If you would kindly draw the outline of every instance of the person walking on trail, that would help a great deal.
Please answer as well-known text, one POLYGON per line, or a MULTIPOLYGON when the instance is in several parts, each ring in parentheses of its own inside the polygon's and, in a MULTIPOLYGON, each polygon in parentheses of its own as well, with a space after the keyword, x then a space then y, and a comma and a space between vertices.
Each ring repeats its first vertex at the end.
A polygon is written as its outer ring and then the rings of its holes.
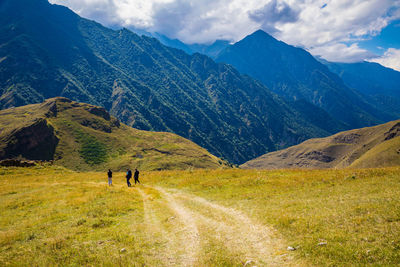
POLYGON ((108 185, 111 186, 112 186, 112 173, 111 169, 109 169, 107 175, 108 173, 108 185))
POLYGON ((136 185, 136 183, 140 184, 139 177, 139 170, 138 172, 137 168, 135 168, 134 178, 135 182, 136 185))
POLYGON ((127 181, 128 188, 129 187, 131 187, 130 179, 132 178, 132 173, 130 169, 127 169, 126 177, 127 181))

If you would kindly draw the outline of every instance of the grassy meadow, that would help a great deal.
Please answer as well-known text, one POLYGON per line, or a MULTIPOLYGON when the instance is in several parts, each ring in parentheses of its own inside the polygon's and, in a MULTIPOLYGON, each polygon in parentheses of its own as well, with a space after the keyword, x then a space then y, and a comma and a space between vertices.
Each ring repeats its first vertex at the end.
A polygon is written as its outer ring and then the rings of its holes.
POLYGON ((114 187, 107 187, 106 173, 75 172, 59 167, 46 167, 39 166, 31 168, 0 168, 0 266, 99 266, 253 266, 361 266, 365 265, 386 266, 396 266, 400 261, 400 168, 327 170, 283 170, 263 171, 234 169, 228 170, 200 170, 145 172, 141 173, 141 184, 127 189, 123 173, 114 173, 114 187), (288 246, 294 247, 295 251, 287 251, 288 246))

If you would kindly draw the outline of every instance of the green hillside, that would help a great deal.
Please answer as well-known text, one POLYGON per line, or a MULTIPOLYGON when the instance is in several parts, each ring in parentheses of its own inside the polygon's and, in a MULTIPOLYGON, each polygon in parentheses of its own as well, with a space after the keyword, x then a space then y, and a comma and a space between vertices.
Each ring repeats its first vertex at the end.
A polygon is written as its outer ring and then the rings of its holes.
POLYGON ((224 162, 197 145, 190 141, 171 133, 150 132, 134 129, 121 123, 104 109, 93 105, 77 103, 65 98, 54 98, 47 100, 41 104, 34 104, 0 111, 0 159, 13 158, 22 158, 36 160, 54 160, 55 164, 76 170, 104 170, 108 168, 115 170, 123 170, 128 167, 132 168, 136 167, 147 170, 166 169, 215 168, 227 166, 224 162))
POLYGON ((76 101, 102 106, 122 122, 139 129, 172 132, 191 140, 217 156, 223 157, 233 163, 241 163, 270 151, 293 145, 312 137, 326 136, 333 133, 315 125, 303 114, 272 93, 268 88, 250 77, 242 75, 230 65, 216 63, 211 59, 200 54, 188 55, 182 51, 164 46, 157 39, 137 35, 126 29, 112 30, 92 21, 80 17, 65 7, 50 4, 45 0, 5 0, 0 2, 0 109, 41 102, 48 98, 63 96, 76 101))
POLYGON ((350 167, 365 168, 395 166, 400 166, 400 120, 372 127, 368 127, 349 131, 341 132, 332 136, 324 138, 310 139, 298 145, 282 150, 266 154, 240 166, 244 168, 256 168, 260 169, 275 168, 339 168, 350 167))

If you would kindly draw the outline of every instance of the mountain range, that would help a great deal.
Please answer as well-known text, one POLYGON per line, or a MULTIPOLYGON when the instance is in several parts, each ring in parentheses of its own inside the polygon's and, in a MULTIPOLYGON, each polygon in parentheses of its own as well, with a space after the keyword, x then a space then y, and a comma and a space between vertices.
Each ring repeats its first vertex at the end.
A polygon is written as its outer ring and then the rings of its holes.
POLYGON ((306 103, 295 106, 274 94, 262 83, 248 76, 241 74, 230 65, 214 62, 211 58, 197 53, 189 55, 182 51, 164 46, 156 39, 144 36, 139 36, 126 29, 112 30, 92 21, 80 17, 66 7, 50 4, 45 0, 4 0, 0 4, 0 109, 41 102, 45 99, 58 96, 63 96, 74 100, 104 107, 123 122, 138 129, 173 132, 191 140, 207 149, 216 156, 222 157, 234 163, 241 163, 270 151, 293 145, 312 137, 328 135, 340 129, 331 118, 333 130, 317 125, 325 113, 317 107, 302 108, 306 103), (307 113, 321 111, 321 114, 309 119, 307 113))
POLYGON ((360 92, 351 87, 347 86, 339 76, 329 70, 327 66, 318 61, 309 53, 301 48, 291 46, 283 42, 277 40, 263 31, 259 30, 240 41, 222 50, 216 58, 216 62, 222 62, 231 64, 241 72, 250 75, 263 83, 275 93, 288 100, 305 100, 323 109, 327 112, 335 119, 347 125, 347 129, 373 125, 385 121, 396 119, 395 115, 377 108, 370 104, 360 92))
POLYGON ((230 41, 226 40, 217 40, 210 44, 200 44, 196 43, 192 44, 188 44, 184 43, 178 39, 172 39, 162 34, 158 33, 151 33, 140 31, 135 30, 134 28, 134 32, 140 35, 144 35, 151 36, 159 40, 163 44, 170 47, 182 50, 188 54, 200 53, 208 56, 213 59, 217 57, 220 52, 230 45, 230 41))
POLYGON ((181 49, 190 54, 197 52, 205 54, 218 61, 230 63, 241 72, 256 78, 280 95, 288 100, 295 99, 301 99, 323 108, 341 121, 341 112, 332 110, 331 105, 337 105, 355 115, 353 122, 347 123, 347 128, 355 128, 358 120, 362 126, 366 122, 360 121, 350 105, 357 104, 356 112, 362 112, 361 116, 367 116, 374 121, 385 121, 400 117, 400 72, 384 67, 380 64, 369 62, 344 63, 330 62, 318 57, 315 58, 302 48, 294 47, 277 40, 263 31, 259 30, 231 46, 228 41, 218 40, 211 45, 186 44, 176 39, 172 40, 165 36, 157 33, 152 35, 168 46, 181 49), (196 50, 196 46, 203 48, 196 50))
POLYGON ((359 92, 366 96, 367 101, 372 105, 378 109, 391 114, 398 118, 400 117, 400 72, 384 67, 377 63, 368 62, 348 63, 336 63, 324 61, 320 61, 324 64, 334 73, 336 73, 344 82, 348 87, 356 89, 359 92))

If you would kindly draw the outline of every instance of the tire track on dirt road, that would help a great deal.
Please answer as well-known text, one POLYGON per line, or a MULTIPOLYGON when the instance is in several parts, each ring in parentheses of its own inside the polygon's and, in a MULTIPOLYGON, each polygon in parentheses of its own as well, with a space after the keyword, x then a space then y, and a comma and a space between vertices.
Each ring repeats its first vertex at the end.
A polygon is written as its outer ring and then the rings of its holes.
POLYGON ((150 252, 150 258, 155 258, 156 262, 153 264, 168 266, 175 266, 177 263, 177 256, 173 254, 171 239, 167 237, 169 235, 164 226, 161 218, 155 214, 159 213, 160 208, 155 201, 156 201, 151 195, 147 194, 142 190, 138 188, 137 190, 142 197, 143 205, 143 213, 145 227, 146 231, 147 240, 148 244, 157 244, 157 247, 154 245, 153 246, 150 252))
POLYGON ((201 248, 199 231, 197 227, 196 222, 193 217, 190 211, 189 211, 182 205, 168 192, 161 188, 154 188, 159 191, 163 195, 167 201, 168 206, 176 213, 178 218, 184 223, 184 227, 180 233, 183 233, 185 238, 181 241, 181 245, 185 250, 185 254, 182 262, 182 266, 194 266, 197 262, 198 256, 201 248))
POLYGON ((237 210, 213 203, 203 198, 196 196, 174 189, 165 189, 158 187, 154 187, 168 197, 168 201, 179 205, 180 209, 185 210, 185 216, 191 218, 191 224, 196 224, 204 226, 210 231, 214 232, 214 237, 220 239, 222 244, 235 255, 241 255, 241 262, 245 264, 247 262, 252 264, 246 266, 256 265, 259 266, 292 266, 297 265, 285 250, 282 240, 276 237, 275 231, 271 228, 255 222, 242 212, 237 210))
POLYGON ((149 193, 145 193, 144 190, 138 189, 139 193, 142 195, 144 208, 144 217, 145 223, 149 232, 149 238, 158 238, 152 241, 165 244, 162 248, 158 248, 156 257, 160 259, 164 259, 160 264, 167 266, 196 266, 197 261, 200 248, 200 241, 198 229, 193 219, 185 208, 173 199, 170 194, 161 189, 161 190, 148 187, 144 188, 155 190, 160 193, 161 199, 158 201, 152 197, 149 193), (174 214, 173 217, 169 215, 174 214))

